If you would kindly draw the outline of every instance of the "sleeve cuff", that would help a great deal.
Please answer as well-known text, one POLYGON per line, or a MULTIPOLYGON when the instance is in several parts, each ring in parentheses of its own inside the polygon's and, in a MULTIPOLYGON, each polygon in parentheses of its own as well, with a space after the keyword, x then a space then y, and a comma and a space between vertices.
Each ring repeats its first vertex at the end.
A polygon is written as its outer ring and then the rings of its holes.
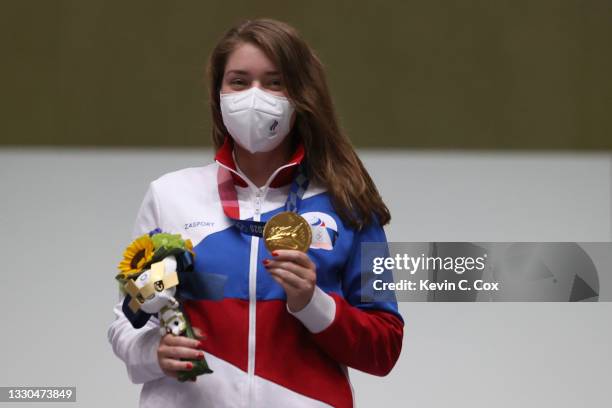
POLYGON ((302 322, 309 331, 315 334, 321 332, 330 326, 335 319, 336 309, 336 304, 334 298, 315 285, 315 289, 312 297, 310 301, 304 308, 297 312, 292 312, 287 305, 286 307, 288 312, 302 322))
POLYGON ((136 362, 127 370, 132 383, 139 384, 153 380, 162 377, 166 375, 160 367, 157 355, 157 351, 161 336, 159 328, 155 327, 149 329, 139 337, 133 347, 138 351, 135 352, 140 354, 136 362))

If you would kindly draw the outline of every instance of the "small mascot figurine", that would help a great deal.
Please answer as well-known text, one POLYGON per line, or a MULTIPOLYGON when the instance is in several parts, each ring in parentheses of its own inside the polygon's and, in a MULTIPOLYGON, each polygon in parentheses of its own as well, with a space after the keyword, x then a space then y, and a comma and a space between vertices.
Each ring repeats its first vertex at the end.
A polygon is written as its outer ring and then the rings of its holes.
MULTIPOLYGON (((164 233, 157 229, 134 240, 125 250, 123 259, 119 265, 120 272, 115 278, 120 282, 122 290, 126 295, 123 305, 123 310, 126 316, 135 328, 140 328, 149 320, 150 316, 158 314, 160 323, 160 329, 162 336, 168 333, 178 336, 187 336, 191 338, 195 338, 191 325, 183 311, 179 302, 175 297, 180 286, 182 280, 188 281, 187 273, 192 272, 194 255, 192 243, 189 239, 183 240, 180 235, 164 233)), ((192 379, 201 374, 213 373, 205 360, 190 360, 194 366, 191 370, 179 372, 178 378, 181 382, 192 379)))

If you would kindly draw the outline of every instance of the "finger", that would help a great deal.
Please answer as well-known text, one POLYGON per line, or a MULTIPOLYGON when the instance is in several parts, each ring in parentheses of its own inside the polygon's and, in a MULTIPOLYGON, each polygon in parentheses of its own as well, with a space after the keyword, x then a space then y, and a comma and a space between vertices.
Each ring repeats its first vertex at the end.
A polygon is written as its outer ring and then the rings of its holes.
POLYGON ((303 279, 292 273, 283 269, 277 268, 268 269, 270 274, 279 278, 288 285, 295 289, 301 290, 307 288, 307 282, 303 279))
POLYGON ((185 336, 176 336, 172 334, 166 334, 162 340, 162 344, 169 346, 175 346, 173 347, 179 346, 193 348, 202 348, 199 340, 190 338, 185 336))
POLYGON ((269 269, 283 269, 293 273, 301 278, 306 280, 315 279, 316 275, 313 270, 304 267, 291 261, 279 261, 273 259, 264 264, 264 266, 269 269))
POLYGON ((160 361, 160 367, 165 370, 173 372, 182 371, 190 371, 193 367, 193 363, 187 361, 187 362, 169 358, 161 358, 160 361))
POLYGON ((204 357, 204 352, 196 349, 183 347, 173 347, 171 346, 160 349, 160 353, 163 358, 184 359, 191 359, 195 360, 197 359, 202 360, 204 357))
POLYGON ((279 276, 275 274, 270 274, 271 277, 282 287, 286 294, 288 291, 295 290, 295 288, 287 283, 279 276))
POLYGON ((162 341, 163 344, 169 346, 178 346, 194 348, 198 348, 200 345, 200 341, 196 339, 192 339, 186 336, 181 335, 177 336, 171 333, 166 335, 165 335, 162 341))
POLYGON ((299 264, 306 268, 315 269, 315 265, 307 254, 303 252, 296 250, 283 249, 273 250, 272 254, 275 260, 284 261, 291 261, 299 264))

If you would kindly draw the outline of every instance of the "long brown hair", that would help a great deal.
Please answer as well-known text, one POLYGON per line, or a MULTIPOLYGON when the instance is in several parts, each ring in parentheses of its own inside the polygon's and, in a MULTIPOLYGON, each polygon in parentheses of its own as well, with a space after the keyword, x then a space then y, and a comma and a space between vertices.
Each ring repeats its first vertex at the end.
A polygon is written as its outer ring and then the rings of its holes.
POLYGON ((212 51, 207 67, 213 125, 212 132, 213 143, 218 150, 228 133, 223 123, 220 107, 219 94, 228 57, 240 44, 249 43, 261 49, 280 71, 283 85, 295 106, 296 118, 292 134, 294 138, 301 138, 306 152, 307 171, 310 179, 325 186, 330 195, 334 208, 345 223, 359 230, 369 224, 375 215, 382 226, 390 222, 390 213, 372 180, 355 151, 349 139, 339 126, 325 76, 323 65, 313 51, 294 28, 285 23, 270 19, 258 19, 244 21, 228 30, 212 51))

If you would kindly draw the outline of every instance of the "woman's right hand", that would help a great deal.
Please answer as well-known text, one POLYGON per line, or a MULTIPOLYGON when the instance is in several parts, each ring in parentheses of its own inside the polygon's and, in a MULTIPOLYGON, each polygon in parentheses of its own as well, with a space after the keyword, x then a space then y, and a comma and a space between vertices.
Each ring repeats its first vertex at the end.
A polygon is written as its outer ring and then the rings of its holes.
POLYGON ((165 334, 161 339, 157 350, 157 354, 159 365, 163 372, 167 375, 174 378, 178 378, 178 372, 191 370, 193 367, 192 363, 188 361, 181 361, 181 359, 204 360, 204 353, 201 349, 201 343, 206 337, 199 328, 193 327, 196 338, 200 340, 194 339, 184 336, 177 336, 171 333, 165 334))

